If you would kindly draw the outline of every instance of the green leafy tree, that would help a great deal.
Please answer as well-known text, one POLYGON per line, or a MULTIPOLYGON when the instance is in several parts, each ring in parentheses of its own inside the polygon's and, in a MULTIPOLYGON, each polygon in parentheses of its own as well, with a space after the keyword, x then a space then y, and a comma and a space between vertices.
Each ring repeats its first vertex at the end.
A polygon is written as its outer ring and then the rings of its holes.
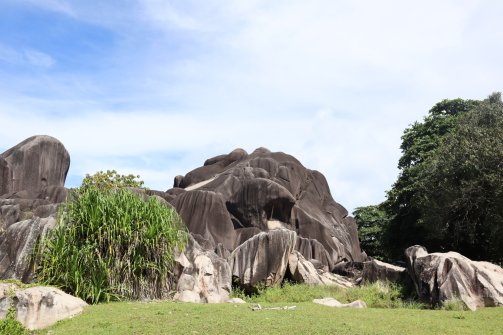
POLYGON ((87 174, 83 180, 80 189, 81 191, 90 187, 96 187, 101 190, 107 190, 125 188, 129 187, 134 188, 143 188, 144 182, 140 180, 140 176, 131 174, 127 175, 123 175, 119 174, 116 170, 107 170, 106 172, 100 171, 92 175, 87 174))
POLYGON ((147 299, 164 298, 168 296, 174 282, 173 271, 175 250, 184 248, 188 235, 181 219, 174 209, 161 202, 155 197, 151 197, 146 200, 140 195, 133 192, 126 187, 142 185, 135 177, 122 177, 113 170, 106 173, 100 172, 93 176, 87 176, 82 186, 71 194, 70 198, 60 209, 57 226, 40 242, 36 253, 37 279, 44 283, 57 286, 91 303, 121 299, 147 299))
POLYGON ((412 206, 416 207, 421 214, 417 224, 422 227, 425 233, 424 237, 429 245, 437 250, 456 250, 471 258, 503 262, 503 106, 500 93, 495 93, 472 110, 463 114, 457 121, 455 129, 446 136, 430 157, 418 176, 416 195, 412 202, 412 206))
POLYGON ((418 223, 422 216, 421 210, 413 200, 418 196, 418 190, 421 184, 421 174, 423 170, 428 168, 428 162, 445 137, 454 129, 458 121, 459 116, 469 111, 479 104, 479 101, 457 99, 453 100, 444 100, 433 107, 423 122, 416 122, 404 131, 401 147, 402 153, 398 166, 401 171, 397 180, 387 194, 387 200, 379 206, 386 211, 389 221, 385 225, 382 242, 386 255, 391 259, 399 259, 403 257, 403 250, 412 244, 422 244, 428 246, 427 233, 424 226, 418 223))
POLYGON ((382 245, 382 234, 384 228, 389 221, 387 214, 383 209, 378 206, 371 205, 371 206, 360 207, 356 208, 353 214, 358 227, 358 234, 362 250, 366 252, 366 254, 380 260, 384 260, 385 256, 382 245))

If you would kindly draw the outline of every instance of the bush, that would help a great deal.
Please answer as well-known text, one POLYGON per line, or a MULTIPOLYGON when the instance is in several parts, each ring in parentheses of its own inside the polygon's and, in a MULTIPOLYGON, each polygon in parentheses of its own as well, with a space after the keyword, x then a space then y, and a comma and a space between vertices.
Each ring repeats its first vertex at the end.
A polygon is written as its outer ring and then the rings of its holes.
POLYGON ((172 273, 175 249, 184 247, 187 239, 187 233, 181 220, 175 210, 161 203, 154 196, 146 200, 126 189, 116 189, 108 184, 103 188, 89 183, 72 193, 69 200, 60 209, 57 226, 40 242, 38 249, 38 279, 43 283, 60 287, 64 290, 91 303, 122 299, 150 299, 167 297, 174 279, 172 273))
POLYGON ((9 309, 5 319, 1 320, 0 321, 0 335, 25 335, 29 334, 27 330, 20 322, 15 319, 15 309, 11 307, 9 309))
POLYGON ((451 299, 443 301, 440 306, 440 309, 450 311, 463 311, 468 310, 468 308, 465 303, 462 300, 454 298, 456 299, 451 299))

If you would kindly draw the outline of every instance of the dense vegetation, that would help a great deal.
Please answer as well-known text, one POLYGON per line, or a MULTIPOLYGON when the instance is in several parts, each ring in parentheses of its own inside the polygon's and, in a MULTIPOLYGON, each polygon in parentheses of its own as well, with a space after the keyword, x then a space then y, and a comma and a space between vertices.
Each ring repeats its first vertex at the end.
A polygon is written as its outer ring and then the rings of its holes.
POLYGON ((38 257, 38 280, 43 283, 56 286, 91 303, 121 299, 163 298, 169 296, 175 249, 184 247, 187 235, 182 222, 176 211, 155 197, 147 197, 139 190, 135 191, 124 186, 137 187, 143 185, 132 176, 122 176, 113 171, 86 177, 81 187, 73 192, 69 199, 60 210, 57 227, 41 240, 37 253, 38 257))
POLYGON ((474 259, 481 259, 502 263, 503 257, 503 110, 500 93, 494 93, 484 101, 462 100, 444 100, 433 107, 423 122, 417 122, 405 130, 402 140, 402 154, 398 165, 400 172, 397 180, 387 194, 387 198, 382 204, 358 208, 354 213, 358 223, 363 247, 369 254, 390 260, 402 258, 404 249, 411 245, 422 244, 432 251, 454 250, 474 259))

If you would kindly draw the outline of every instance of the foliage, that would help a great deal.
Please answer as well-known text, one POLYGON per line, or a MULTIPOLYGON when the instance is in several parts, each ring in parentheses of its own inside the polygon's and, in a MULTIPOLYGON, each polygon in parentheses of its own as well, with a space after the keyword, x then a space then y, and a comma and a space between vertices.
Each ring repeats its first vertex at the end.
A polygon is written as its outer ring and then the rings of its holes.
POLYGON ((358 227, 358 234, 361 248, 369 255, 377 259, 382 260, 385 258, 382 245, 382 236, 384 228, 389 221, 386 211, 378 206, 372 205, 370 206, 360 207, 356 208, 353 214, 358 227))
POLYGON ((421 210, 414 201, 419 196, 418 191, 421 184, 423 171, 429 168, 429 163, 432 156, 442 143, 443 139, 454 130, 460 116, 477 106, 480 101, 456 99, 454 100, 444 100, 436 105, 429 111, 429 115, 421 122, 417 122, 405 130, 401 146, 402 154, 398 165, 400 172, 397 180, 387 194, 387 200, 379 206, 386 211, 389 220, 385 225, 382 241, 388 259, 401 259, 403 255, 403 250, 413 244, 422 244, 429 247, 430 245, 424 225, 418 224, 422 216, 421 210))
POLYGON ((417 224, 424 227, 425 236, 432 247, 441 250, 456 250, 471 258, 503 262, 503 102, 492 96, 470 112, 466 113, 458 120, 455 130, 445 137, 438 149, 432 154, 424 169, 419 173, 419 181, 417 189, 417 195, 412 204, 418 208, 421 214, 417 224))
POLYGON ((369 307, 382 308, 425 308, 422 304, 404 299, 403 290, 401 286, 394 284, 379 282, 373 283, 368 285, 358 286, 351 288, 343 288, 336 286, 293 284, 286 282, 280 287, 263 288, 259 290, 258 294, 247 296, 241 291, 233 292, 233 297, 239 297, 248 302, 261 303, 287 303, 309 302, 315 299, 326 297, 332 297, 343 303, 348 303, 359 299, 365 301, 369 307))
POLYGON ((5 319, 0 320, 0 335, 25 335, 29 334, 27 329, 18 321, 16 319, 16 312, 14 307, 9 308, 5 319))
POLYGON ((186 242, 187 234, 182 222, 175 210, 161 203, 154 196, 146 200, 126 189, 114 188, 117 184, 122 185, 122 179, 116 184, 106 184, 87 183, 77 190, 61 208, 58 217, 58 224, 40 243, 37 252, 37 270, 38 280, 44 283, 56 286, 91 303, 124 298, 128 299, 161 298, 168 296, 171 282, 175 248, 182 248, 186 242))
POLYGON ((340 334, 344 335, 355 334, 395 335, 408 334, 412 335, 427 334, 462 335, 473 334, 500 335, 503 328, 503 307, 495 308, 486 308, 475 311, 448 311, 442 310, 369 308, 360 310, 350 309, 339 309, 318 305, 311 302, 287 303, 261 303, 262 307, 296 306, 295 310, 283 311, 271 310, 251 311, 251 304, 188 304, 169 301, 160 302, 118 302, 88 306, 81 315, 62 321, 47 329, 37 332, 39 334, 64 335, 68 334, 77 335, 81 334, 92 335, 104 334, 108 335, 131 334, 145 335, 156 334, 231 334, 235 335, 255 333, 260 334, 340 334))
POLYGON ((440 309, 450 311, 464 311, 468 310, 468 308, 464 302, 462 300, 458 299, 450 299, 442 302, 440 309))
POLYGON ((83 180, 81 185, 80 190, 84 190, 91 187, 96 187, 102 190, 108 190, 124 188, 143 188, 144 182, 139 180, 140 176, 131 174, 127 175, 123 175, 119 174, 116 170, 107 170, 106 172, 100 171, 92 175, 87 174, 83 180))

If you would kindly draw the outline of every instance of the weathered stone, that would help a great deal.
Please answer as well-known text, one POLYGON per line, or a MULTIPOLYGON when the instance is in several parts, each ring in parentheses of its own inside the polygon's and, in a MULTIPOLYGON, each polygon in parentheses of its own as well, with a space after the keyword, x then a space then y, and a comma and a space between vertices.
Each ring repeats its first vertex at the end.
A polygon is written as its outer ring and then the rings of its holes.
POLYGON ((405 251, 407 262, 407 267, 415 286, 418 296, 432 305, 437 305, 447 300, 456 299, 462 300, 468 308, 474 310, 479 307, 503 306, 503 268, 487 262, 480 262, 472 261, 456 252, 438 253, 428 254, 426 249, 421 246, 412 246, 405 251))
POLYGON ((177 292, 174 298, 180 301, 202 303, 219 303, 227 301, 231 290, 231 274, 228 262, 210 250, 203 250, 191 235, 187 245, 183 253, 178 252, 176 259, 178 277, 177 284, 177 292))
POLYGON ((332 199, 326 178, 319 172, 306 169, 298 160, 291 156, 280 152, 273 153, 264 148, 259 148, 249 155, 244 150, 238 149, 227 155, 221 155, 207 160, 203 166, 190 172, 184 177, 176 176, 174 188, 166 192, 167 197, 181 215, 189 230, 205 247, 213 250, 219 242, 230 252, 260 232, 266 232, 278 229, 287 229, 295 232, 298 237, 296 248, 305 258, 330 271, 341 261, 362 261, 355 222, 348 214, 347 210, 332 199))
POLYGON ((328 297, 326 298, 318 299, 314 299, 313 302, 314 303, 330 307, 341 308, 355 308, 359 309, 363 308, 367 308, 367 306, 365 302, 361 300, 357 300, 347 304, 343 304, 333 298, 328 297))
POLYGON ((36 192, 48 186, 64 186, 65 179, 69 168, 70 160, 69 154, 61 142, 54 138, 49 136, 34 136, 27 139, 0 155, 7 163, 10 170, 11 183, 9 185, 8 193, 24 190, 36 192))
POLYGON ((57 288, 49 287, 34 287, 23 289, 18 288, 15 284, 0 284, 0 319, 5 318, 10 307, 14 307, 16 311, 16 319, 30 330, 42 329, 51 325, 61 320, 72 317, 80 313, 87 304, 82 300, 65 293, 57 288))
POLYGON ((282 281, 288 266, 288 257, 294 249, 297 234, 293 231, 287 230, 274 230, 267 232, 262 232, 254 236, 242 244, 233 251, 230 258, 230 264, 232 271, 232 275, 239 279, 239 283, 244 289, 249 290, 253 289, 259 282, 269 287, 279 285, 282 281))
POLYGON ((227 301, 227 303, 240 304, 246 304, 246 301, 243 300, 239 298, 234 297, 236 298, 232 298, 227 301))
POLYGON ((363 281, 366 282, 386 281, 390 282, 403 283, 408 281, 408 276, 407 272, 405 268, 386 263, 375 259, 363 263, 363 274, 362 272, 363 281))
POLYGON ((7 161, 0 155, 0 196, 4 194, 8 193, 11 188, 10 184, 11 184, 12 179, 11 174, 7 161))
POLYGON ((55 225, 55 221, 54 217, 50 216, 46 218, 40 218, 36 217, 31 219, 17 222, 9 225, 0 236, 0 279, 17 279, 27 283, 32 279, 33 273, 33 269, 30 265, 30 256, 37 240, 39 236, 45 233, 55 225))
POLYGON ((354 283, 344 277, 333 273, 327 272, 322 269, 316 269, 314 265, 303 257, 298 251, 294 251, 289 255, 288 264, 288 274, 293 281, 299 283, 304 283, 312 285, 333 285, 346 288, 354 286, 354 283))

